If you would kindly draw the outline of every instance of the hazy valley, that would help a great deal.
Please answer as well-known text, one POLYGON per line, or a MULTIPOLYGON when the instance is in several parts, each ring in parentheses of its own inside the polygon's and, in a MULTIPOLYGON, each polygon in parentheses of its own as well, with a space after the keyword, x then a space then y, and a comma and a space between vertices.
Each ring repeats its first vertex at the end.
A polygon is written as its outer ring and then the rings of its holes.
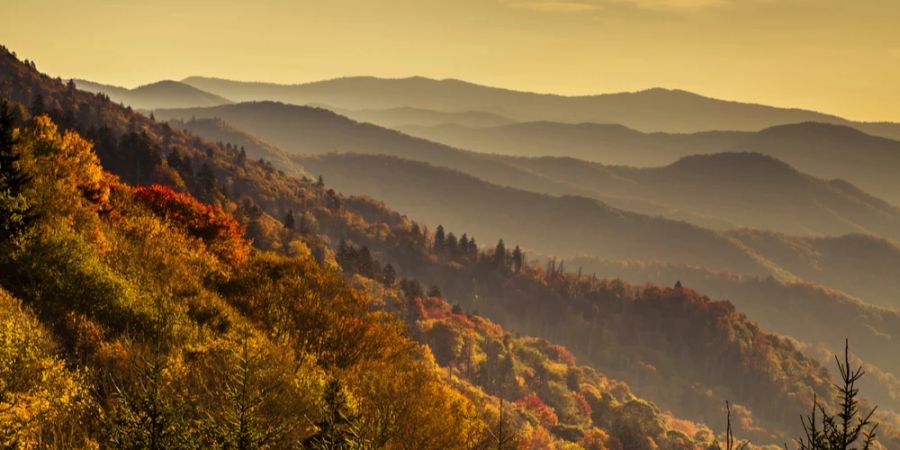
POLYGON ((865 448, 900 449, 900 123, 855 121, 825 112, 716 99, 684 90, 656 88, 598 95, 560 95, 492 87, 450 78, 341 77, 290 85, 195 76, 125 88, 101 79, 57 79, 3 46, 0 56, 0 445, 11 448, 218 448, 592 450, 709 450, 858 447, 802 447, 810 410, 829 418, 845 405, 834 389, 850 382, 854 414, 863 432, 878 422, 878 440, 865 448), (847 365, 865 367, 865 379, 848 381, 842 365, 848 339, 847 365))

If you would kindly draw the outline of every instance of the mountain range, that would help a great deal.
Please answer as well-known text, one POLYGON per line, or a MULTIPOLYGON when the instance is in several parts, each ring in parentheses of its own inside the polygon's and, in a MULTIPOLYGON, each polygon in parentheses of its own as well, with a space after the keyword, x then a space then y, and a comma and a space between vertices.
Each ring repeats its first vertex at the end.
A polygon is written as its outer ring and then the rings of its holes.
POLYGON ((497 114, 518 121, 548 121, 579 124, 584 123, 619 124, 647 132, 661 131, 678 133, 719 130, 756 131, 776 125, 805 122, 819 122, 855 126, 862 130, 892 138, 900 138, 900 126, 886 122, 880 123, 855 122, 832 115, 799 109, 782 108, 714 99, 682 90, 656 88, 635 92, 579 96, 565 96, 524 92, 485 86, 454 79, 437 80, 421 77, 390 79, 370 77, 349 77, 302 84, 286 85, 256 82, 243 82, 203 77, 188 77, 182 83, 237 101, 272 100, 295 104, 323 104, 346 109, 384 109, 408 107, 440 111, 479 111, 497 114))
MULTIPOLYGON (((131 90, 80 82, 94 90, 103 90, 115 100, 133 95, 132 106, 140 108, 155 104, 164 109, 192 106, 200 107, 227 104, 225 97, 243 100, 275 99, 298 104, 317 104, 360 121, 378 124, 451 146, 482 152, 521 156, 570 156, 590 161, 635 166, 652 166, 669 164, 685 156, 704 153, 741 151, 763 153, 782 160, 812 175, 824 178, 842 178, 894 204, 900 204, 900 186, 890 169, 900 162, 900 143, 889 138, 900 136, 890 123, 857 123, 822 114, 719 101, 681 92, 654 90, 638 93, 588 97, 569 97, 549 96, 489 88, 451 80, 443 82, 421 78, 386 80, 370 78, 353 78, 290 86, 237 82, 193 77, 180 82, 162 82, 131 90), (496 113, 480 102, 495 97, 501 105, 538 102, 590 101, 585 110, 616 112, 615 119, 583 117, 573 124, 551 116, 532 118, 496 113), (644 118, 660 114, 669 105, 685 98, 693 99, 678 108, 680 118, 696 104, 705 125, 729 117, 766 117, 765 123, 750 125, 737 122, 703 128, 674 130, 663 126, 645 128, 654 132, 639 132, 640 127, 627 120, 629 111, 644 118), (603 106, 621 99, 628 107, 603 106), (201 90, 227 93, 224 98, 201 90), (442 101, 463 103, 442 107, 442 101), (412 99, 404 103, 400 91, 412 99)), ((549 106, 539 111, 553 111, 549 106)), ((283 148, 286 143, 274 142, 283 148)))
POLYGON ((643 133, 618 125, 552 123, 548 122, 531 122, 479 128, 451 125, 427 127, 409 126, 399 128, 409 134, 449 145, 481 152, 517 156, 567 156, 610 165, 651 166, 666 165, 686 156, 722 152, 753 152, 772 156, 815 176, 828 179, 842 178, 895 204, 900 204, 900 185, 892 170, 900 164, 900 141, 870 135, 850 126, 811 122, 779 125, 754 132, 720 131, 683 134, 659 133, 643 133))
MULTIPOLYGON (((776 159, 756 153, 731 153, 686 157, 666 167, 636 169, 591 163, 572 158, 516 158, 474 153, 416 138, 369 124, 356 122, 325 110, 270 102, 253 102, 216 107, 155 111, 162 119, 194 117, 220 118, 295 154, 320 154, 330 152, 343 152, 390 155, 458 170, 498 185, 552 195, 574 195, 590 197, 619 208, 651 215, 660 215, 714 228, 732 228, 745 226, 810 236, 854 233, 869 233, 896 240, 900 239, 900 209, 863 192, 846 182, 821 180, 804 174, 776 159), (782 220, 788 212, 796 218, 791 221, 782 220)), ((216 135, 203 135, 216 140, 216 135)))

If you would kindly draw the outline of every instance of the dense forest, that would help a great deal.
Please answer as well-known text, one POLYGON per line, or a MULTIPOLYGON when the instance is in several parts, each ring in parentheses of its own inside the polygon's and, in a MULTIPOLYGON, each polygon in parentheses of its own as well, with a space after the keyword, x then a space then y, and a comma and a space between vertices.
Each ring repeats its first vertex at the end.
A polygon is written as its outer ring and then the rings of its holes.
MULTIPOLYGON (((339 195, 323 179, 293 178, 267 160, 248 157, 245 143, 213 143, 196 137, 39 72, 4 49, 0 53, 0 93, 5 99, 2 127, 3 237, 0 258, 1 437, 5 446, 77 448, 358 448, 685 449, 731 447, 731 430, 757 443, 781 444, 803 434, 842 404, 834 394, 832 373, 788 339, 767 333, 725 301, 714 301, 686 287, 637 286, 566 270, 562 262, 535 263, 515 244, 478 245, 471 235, 423 226, 371 199, 339 195), (798 419, 819 404, 820 418, 798 419)), ((867 417, 873 406, 863 399, 846 418, 867 417)), ((898 438, 887 420, 878 430, 885 443, 898 438)), ((841 429, 832 427, 808 448, 839 437, 841 429)), ((848 360, 840 370, 854 377, 848 360)))

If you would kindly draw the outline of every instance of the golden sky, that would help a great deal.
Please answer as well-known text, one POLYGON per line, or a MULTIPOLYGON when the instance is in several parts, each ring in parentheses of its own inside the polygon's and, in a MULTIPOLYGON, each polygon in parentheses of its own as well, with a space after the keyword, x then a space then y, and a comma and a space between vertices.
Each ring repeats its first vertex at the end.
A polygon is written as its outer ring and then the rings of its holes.
POLYGON ((293 83, 351 75, 398 77, 417 75, 439 78, 456 78, 500 87, 565 94, 585 94, 638 90, 653 87, 679 88, 721 98, 819 110, 855 119, 900 121, 900 0, 293 0, 131 0, 0 0, 0 42, 54 76, 83 78, 130 87, 162 79, 179 79, 192 75, 293 83))

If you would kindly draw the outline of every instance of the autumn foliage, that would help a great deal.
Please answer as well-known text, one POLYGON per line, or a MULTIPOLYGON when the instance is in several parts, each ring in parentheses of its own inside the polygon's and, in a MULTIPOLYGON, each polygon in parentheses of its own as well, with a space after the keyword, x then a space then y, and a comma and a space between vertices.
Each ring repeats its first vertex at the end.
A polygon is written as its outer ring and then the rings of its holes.
POLYGON ((157 215, 183 228, 191 235, 201 240, 215 253, 231 264, 238 264, 246 261, 250 250, 250 244, 243 236, 246 228, 220 208, 202 203, 189 194, 177 192, 168 187, 156 183, 146 187, 142 186, 134 188, 134 198, 145 205, 157 215))
POLYGON ((555 412, 548 406, 535 394, 531 394, 516 402, 516 405, 524 409, 536 417, 543 426, 552 426, 557 424, 559 420, 555 412))

